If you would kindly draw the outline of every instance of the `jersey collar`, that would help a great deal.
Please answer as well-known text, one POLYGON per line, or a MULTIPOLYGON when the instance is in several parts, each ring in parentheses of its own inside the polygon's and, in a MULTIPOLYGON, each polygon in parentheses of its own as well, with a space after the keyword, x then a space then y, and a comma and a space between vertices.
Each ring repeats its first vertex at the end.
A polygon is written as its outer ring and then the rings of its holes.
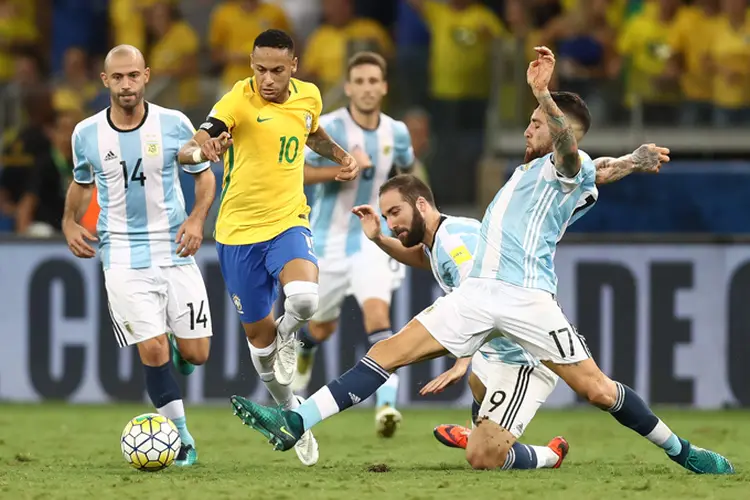
POLYGON ((141 128, 145 123, 148 117, 149 111, 149 103, 144 100, 144 115, 141 121, 135 128, 126 130, 118 128, 113 122, 111 118, 111 106, 106 109, 106 115, 107 121, 110 127, 117 132, 124 133, 132 132, 137 130, 141 128))
POLYGON ((447 218, 448 217, 442 214, 441 214, 439 222, 437 226, 433 235, 433 239, 432 244, 429 248, 429 249, 431 253, 434 246, 437 234, 440 228, 443 223, 447 218))

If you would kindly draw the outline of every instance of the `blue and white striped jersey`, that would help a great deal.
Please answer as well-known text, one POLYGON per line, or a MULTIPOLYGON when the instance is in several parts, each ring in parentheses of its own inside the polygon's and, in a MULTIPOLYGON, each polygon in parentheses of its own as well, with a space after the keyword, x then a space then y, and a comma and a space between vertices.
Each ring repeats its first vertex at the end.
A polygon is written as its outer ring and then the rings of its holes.
POLYGON ((481 235, 473 268, 470 273, 471 277, 498 279, 522 287, 539 289, 556 294, 557 282, 553 260, 557 245, 567 228, 590 209, 598 198, 598 191, 595 183, 596 167, 587 153, 579 151, 582 163, 579 173, 574 178, 566 178, 555 169, 552 153, 518 167, 488 207, 482 220, 481 235))
MULTIPOLYGON (((364 238, 358 218, 350 212, 354 206, 366 204, 378 207, 378 190, 387 179, 393 166, 403 169, 410 168, 415 160, 409 132, 404 123, 381 113, 378 128, 374 130, 363 129, 355 122, 347 108, 340 108, 321 117, 319 122, 332 139, 349 153, 358 147, 364 150, 373 161, 372 168, 361 170, 357 179, 348 183, 331 182, 318 185, 311 215, 311 227, 314 237, 314 250, 318 257, 339 258, 352 255, 360 250, 364 238)), ((333 166, 337 165, 306 148, 306 164, 313 166, 333 166)))
MULTIPOLYGON (((96 183, 100 213, 97 225, 100 257, 104 268, 141 268, 178 265, 194 262, 192 257, 184 258, 176 255, 176 233, 187 216, 179 178, 177 155, 179 150, 193 135, 195 130, 187 117, 181 112, 146 103, 146 114, 140 126, 130 131, 118 130, 110 121, 108 108, 80 122, 75 128, 72 139, 75 182, 82 184, 96 183)), ((199 173, 211 166, 207 163, 182 166, 188 173, 199 173)))
MULTIPOLYGON (((443 216, 434 238, 432 249, 423 246, 424 251, 429 259, 433 274, 440 287, 447 293, 451 293, 469 274, 473 266, 475 253, 479 243, 481 225, 479 221, 470 218, 443 216)), ((490 361, 499 361, 512 364, 535 365, 539 363, 517 344, 504 337, 498 337, 483 345, 480 349, 481 354, 490 361)))

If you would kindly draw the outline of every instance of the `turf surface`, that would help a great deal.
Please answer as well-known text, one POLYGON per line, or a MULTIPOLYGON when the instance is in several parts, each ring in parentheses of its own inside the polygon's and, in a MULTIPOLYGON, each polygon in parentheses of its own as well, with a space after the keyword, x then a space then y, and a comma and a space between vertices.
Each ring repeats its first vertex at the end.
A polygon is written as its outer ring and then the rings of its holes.
POLYGON ((656 448, 603 413, 595 410, 541 411, 524 436, 525 444, 544 444, 555 435, 565 435, 572 449, 561 469, 530 471, 471 471, 460 450, 443 447, 432 437, 432 428, 439 423, 466 423, 469 410, 406 410, 399 434, 389 441, 375 437, 372 409, 351 410, 315 427, 322 455, 316 467, 304 468, 292 452, 274 452, 258 433, 245 427, 232 415, 228 401, 226 406, 188 409, 188 425, 199 446, 199 465, 189 469, 172 468, 156 473, 141 473, 127 466, 119 451, 119 433, 131 417, 151 410, 145 406, 0 405, 0 499, 44 498, 217 499, 228 498, 289 500, 382 498, 405 499, 563 498, 588 499, 750 499, 750 411, 702 412, 668 410, 657 412, 676 432, 700 446, 722 453, 733 462, 738 473, 732 476, 698 476, 681 469, 656 448))

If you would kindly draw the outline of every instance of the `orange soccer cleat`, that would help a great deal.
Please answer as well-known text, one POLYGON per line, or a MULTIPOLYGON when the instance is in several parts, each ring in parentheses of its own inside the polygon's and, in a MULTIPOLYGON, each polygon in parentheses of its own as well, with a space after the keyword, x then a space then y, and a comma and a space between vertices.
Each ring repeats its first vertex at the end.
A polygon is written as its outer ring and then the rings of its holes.
POLYGON ((550 441, 547 445, 559 458, 553 468, 559 468, 567 455, 569 451, 569 444, 563 436, 557 436, 550 441))
POLYGON ((433 433, 436 439, 444 445, 449 447, 465 449, 467 445, 468 439, 471 429, 459 425, 449 424, 442 424, 434 428, 433 433))

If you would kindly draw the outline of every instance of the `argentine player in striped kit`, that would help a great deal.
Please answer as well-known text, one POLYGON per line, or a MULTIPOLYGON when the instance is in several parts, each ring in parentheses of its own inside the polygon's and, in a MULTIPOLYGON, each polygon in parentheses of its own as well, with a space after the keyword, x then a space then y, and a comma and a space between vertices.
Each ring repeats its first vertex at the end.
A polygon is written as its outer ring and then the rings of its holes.
POLYGON ((98 252, 103 268, 111 318, 116 341, 120 347, 136 345, 144 367, 147 392, 158 412, 172 420, 178 428, 182 445, 175 464, 192 465, 197 459, 196 443, 187 428, 184 407, 178 384, 170 368, 170 349, 173 365, 186 376, 208 359, 212 329, 208 300, 203 280, 193 256, 202 242, 203 224, 214 197, 216 185, 209 163, 181 167, 196 178, 196 202, 191 214, 187 216, 179 179, 178 150, 194 134, 193 126, 183 113, 157 106, 144 100, 144 93, 150 74, 142 55, 134 46, 116 46, 107 56, 101 78, 111 95, 111 106, 79 123, 73 134, 74 179, 67 194, 62 228, 71 250, 79 258, 93 258, 97 253, 87 241, 99 241, 98 252), (97 188, 100 210, 96 238, 78 223, 90 199, 94 184, 97 188))
MULTIPOLYGON (((298 353, 297 371, 292 387, 295 392, 303 391, 309 383, 316 347, 334 333, 345 296, 354 295, 363 313, 365 329, 371 344, 392 336, 389 308, 392 294, 403 278, 403 266, 389 258, 362 234, 356 217, 350 212, 353 205, 376 204, 379 186, 386 181, 394 165, 400 170, 410 170, 414 162, 414 155, 408 130, 404 124, 381 112, 381 104, 387 90, 385 59, 371 51, 354 54, 348 64, 348 76, 345 88, 351 104, 321 117, 321 123, 334 140, 354 155, 361 169, 360 177, 353 182, 343 183, 335 181, 340 169, 333 163, 308 149, 306 158, 305 183, 318 185, 311 221, 315 252, 319 260, 319 308, 302 332, 302 341, 298 353)), ((398 374, 392 374, 387 382, 376 394, 376 432, 382 437, 391 437, 402 419, 395 407, 398 387, 398 374)))
MULTIPOLYGON (((429 187, 413 175, 395 176, 380 187, 379 209, 398 238, 385 236, 381 230, 380 217, 374 208, 368 205, 355 207, 353 211, 360 219, 363 233, 390 257, 408 266, 430 270, 441 288, 446 294, 451 293, 469 273, 480 236, 480 223, 475 219, 442 215, 436 208, 433 195, 429 187)), ((518 345, 506 338, 497 338, 482 346, 472 357, 460 358, 455 364, 462 372, 455 378, 439 376, 421 390, 421 394, 438 393, 448 384, 461 380, 470 362, 472 370, 469 383, 474 399, 472 407, 472 421, 476 422, 478 418, 488 418, 511 432, 518 440, 539 408, 556 386, 557 376, 534 359, 518 345)), ((550 441, 547 446, 534 446, 515 443, 509 453, 514 459, 508 460, 504 468, 528 469, 537 468, 559 468, 568 450, 568 445, 564 438, 558 437, 550 441)), ((461 426, 447 426, 436 427, 435 436, 446 446, 465 448, 468 434, 461 426)))
MULTIPOLYGON (((557 280, 552 259, 567 226, 579 218, 596 202, 596 168, 588 155, 576 147, 590 127, 590 115, 584 102, 575 94, 560 92, 552 94, 548 89, 556 59, 547 47, 536 47, 537 58, 528 65, 527 80, 539 104, 525 133, 527 145, 526 163, 518 167, 489 206, 482 221, 479 243, 470 274, 455 291, 439 299, 405 326, 398 334, 377 344, 353 368, 315 393, 295 411, 282 411, 245 400, 241 401, 243 421, 269 438, 276 449, 289 450, 305 432, 323 420, 350 407, 374 393, 398 367, 450 353, 458 358, 472 356, 487 342, 500 335, 514 341, 563 380, 590 403, 610 413, 622 425, 633 430, 666 452, 669 458, 691 472, 702 474, 733 474, 733 465, 720 454, 694 446, 672 432, 631 388, 607 378, 592 359, 584 339, 568 321, 555 300, 557 280)), ((469 436, 466 458, 474 468, 493 469, 505 467, 515 437, 490 419, 481 419, 469 436)))

